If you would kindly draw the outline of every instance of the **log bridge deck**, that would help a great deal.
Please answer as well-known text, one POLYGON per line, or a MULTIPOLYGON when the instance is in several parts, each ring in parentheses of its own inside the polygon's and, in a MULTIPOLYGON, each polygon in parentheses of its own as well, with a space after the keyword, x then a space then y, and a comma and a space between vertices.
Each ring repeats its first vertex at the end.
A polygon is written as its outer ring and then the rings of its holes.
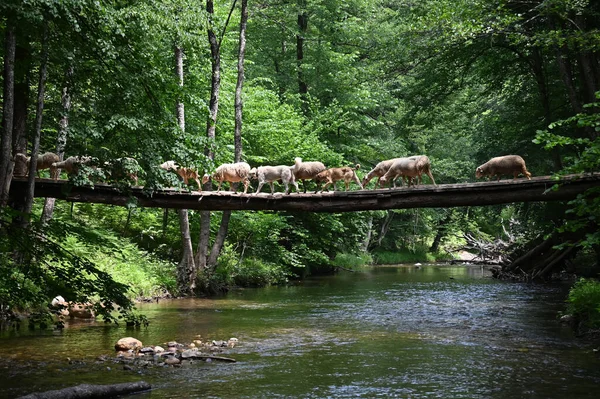
MULTIPOLYGON (((142 207, 149 207, 202 210, 264 210, 320 212, 344 212, 412 208, 430 208, 492 205, 505 203, 571 200, 588 189, 600 186, 600 173, 580 175, 569 175, 557 180, 549 176, 535 177, 530 180, 524 179, 470 183, 429 185, 407 188, 350 191, 346 192, 341 191, 318 193, 293 193, 289 195, 261 193, 257 195, 249 194, 236 194, 225 191, 184 192, 172 189, 149 192, 142 187, 132 187, 124 191, 106 184, 97 184, 93 186, 72 186, 65 180, 36 179, 35 190, 35 197, 50 197, 75 202, 99 203, 125 206, 133 202, 142 207), (557 191, 552 188, 557 184, 560 186, 557 191)), ((21 200, 26 190, 27 181, 23 178, 16 178, 12 181, 10 195, 13 200, 21 200)))

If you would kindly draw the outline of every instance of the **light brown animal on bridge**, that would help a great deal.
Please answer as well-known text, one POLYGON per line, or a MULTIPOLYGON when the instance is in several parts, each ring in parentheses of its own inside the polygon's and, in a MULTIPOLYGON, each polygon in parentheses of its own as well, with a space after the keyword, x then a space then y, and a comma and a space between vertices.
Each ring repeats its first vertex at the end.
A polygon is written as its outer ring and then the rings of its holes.
POLYGON ((321 192, 325 190, 329 185, 333 185, 335 191, 337 181, 343 180, 345 184, 345 191, 348 191, 349 187, 349 183, 352 181, 356 182, 361 189, 363 189, 363 186, 357 176, 355 171, 360 168, 360 164, 356 164, 355 168, 347 167, 331 168, 321 172, 315 176, 315 181, 319 183, 325 182, 324 186, 322 187, 321 192))
POLYGON ((318 174, 326 169, 323 163, 318 161, 303 162, 301 158, 297 157, 295 160, 295 164, 290 168, 294 174, 295 180, 302 180, 304 192, 306 192, 305 180, 313 180, 318 174))
POLYGON ((416 161, 416 166, 418 174, 418 184, 422 184, 422 175, 425 174, 432 180, 433 185, 437 185, 435 181, 431 172, 431 164, 430 160, 427 156, 422 155, 413 156, 407 158, 416 161))
MULTIPOLYGON (((39 170, 50 169, 50 176, 56 180, 58 177, 56 172, 57 168, 53 166, 54 163, 59 161, 59 156, 51 152, 47 152, 37 156, 37 160, 36 167, 37 176, 40 177, 39 170)), ((26 155, 18 152, 15 156, 15 162, 25 162, 26 168, 25 176, 28 176, 30 161, 31 157, 26 156, 26 155)))
POLYGON ((486 176, 492 177, 497 176, 499 181, 502 175, 513 175, 513 179, 517 178, 519 174, 523 174, 527 179, 531 180, 531 173, 527 170, 525 162, 521 156, 515 155, 507 155, 490 159, 489 161, 476 168, 476 178, 480 178, 486 176))
POLYGON ((183 182, 187 187, 189 180, 193 180, 197 183, 198 191, 202 191, 202 186, 200 182, 199 174, 195 169, 191 168, 183 167, 176 164, 175 161, 167 161, 162 164, 159 167, 167 171, 174 171, 178 176, 182 178, 183 182))
MULTIPOLYGON (((71 156, 66 159, 62 161, 52 163, 52 167, 58 169, 64 169, 68 175, 76 174, 78 172, 80 165, 89 165, 93 161, 92 157, 88 156, 71 156)), ((58 173, 57 176, 58 179, 58 173)))
POLYGON ((403 181, 408 183, 408 187, 412 186, 411 185, 412 178, 418 178, 419 174, 419 171, 417 167, 417 160, 408 158, 400 158, 395 161, 390 167, 384 176, 380 177, 380 184, 385 184, 389 181, 393 181, 393 188, 396 188, 396 184, 395 179, 402 176, 403 181))
POLYGON ((368 183, 374 178, 377 177, 377 180, 374 189, 376 189, 381 186, 380 178, 386 174, 389 169, 395 161, 402 158, 396 158, 392 159, 379 162, 373 169, 369 171, 363 179, 362 184, 366 189, 368 183))
POLYGON ((207 182, 212 178, 212 180, 218 182, 217 192, 219 192, 223 182, 230 182, 230 188, 232 183, 242 182, 244 185, 244 194, 246 194, 250 181, 249 182, 251 168, 247 162, 238 162, 236 163, 229 163, 220 165, 212 175, 205 174, 202 180, 203 184, 207 182))

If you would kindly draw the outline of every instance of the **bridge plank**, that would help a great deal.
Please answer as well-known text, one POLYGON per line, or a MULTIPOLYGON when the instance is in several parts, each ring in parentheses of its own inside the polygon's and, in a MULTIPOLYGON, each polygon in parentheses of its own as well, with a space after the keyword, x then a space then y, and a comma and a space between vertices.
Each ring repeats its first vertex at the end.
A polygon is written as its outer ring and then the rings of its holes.
MULTIPOLYGON (((105 184, 97 184, 93 186, 71 186, 66 180, 36 179, 35 197, 49 197, 76 202, 100 203, 124 206, 135 200, 139 206, 150 207, 205 210, 278 210, 316 212, 348 212, 366 210, 375 210, 415 208, 473 206, 520 202, 551 201, 569 200, 588 189, 600 186, 600 173, 593 174, 565 176, 558 181, 548 176, 524 179, 469 183, 430 185, 407 188, 350 191, 346 192, 294 193, 289 195, 260 193, 256 195, 250 194, 236 194, 228 192, 183 192, 173 189, 150 192, 141 187, 131 187, 126 192, 105 184), (550 188, 560 182, 560 190, 554 190, 550 188)), ((12 199, 17 201, 23 198, 26 188, 26 179, 16 178, 12 181, 10 194, 12 199)))

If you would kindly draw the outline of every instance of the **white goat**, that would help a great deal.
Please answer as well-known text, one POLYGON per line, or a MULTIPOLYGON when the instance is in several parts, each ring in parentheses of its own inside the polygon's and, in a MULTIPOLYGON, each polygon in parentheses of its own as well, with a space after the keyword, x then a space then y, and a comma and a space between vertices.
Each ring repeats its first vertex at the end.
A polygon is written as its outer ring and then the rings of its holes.
POLYGON ((271 194, 274 194, 274 188, 273 183, 276 181, 281 180, 285 188, 284 194, 288 194, 289 190, 289 186, 290 182, 299 192, 298 186, 295 180, 294 175, 291 170, 291 167, 284 165, 279 165, 277 166, 263 166, 256 168, 252 168, 250 171, 250 177, 253 179, 258 179, 259 185, 255 194, 258 194, 265 183, 269 183, 271 190, 271 194))
POLYGON ((295 160, 295 164, 291 168, 292 171, 296 180, 302 180, 304 192, 306 192, 305 180, 313 180, 318 174, 326 169, 323 163, 316 161, 307 162, 303 162, 301 158, 297 157, 295 160))
POLYGON ((223 164, 218 167, 212 175, 204 174, 202 181, 203 185, 212 178, 212 180, 218 182, 217 192, 219 192, 223 182, 235 183, 238 182, 243 182, 244 186, 244 194, 246 194, 250 180, 249 182, 250 171, 251 169, 248 163, 244 162, 237 162, 239 163, 227 164, 223 164))

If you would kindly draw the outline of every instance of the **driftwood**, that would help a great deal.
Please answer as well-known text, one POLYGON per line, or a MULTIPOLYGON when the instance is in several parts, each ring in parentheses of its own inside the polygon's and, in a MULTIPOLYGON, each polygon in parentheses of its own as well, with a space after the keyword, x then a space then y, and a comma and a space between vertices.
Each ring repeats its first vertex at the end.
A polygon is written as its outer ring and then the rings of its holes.
MULTIPOLYGON (((138 206, 164 208, 207 210, 265 210, 319 212, 349 212, 367 210, 452 207, 538 201, 561 201, 573 199, 588 189, 600 186, 600 174, 564 176, 558 181, 550 177, 536 177, 531 179, 503 180, 499 182, 487 182, 452 184, 426 185, 409 188, 326 192, 317 194, 308 194, 296 193, 288 195, 272 195, 264 193, 253 195, 235 194, 227 192, 218 192, 186 193, 175 190, 163 190, 151 192, 139 187, 132 187, 125 191, 105 184, 97 184, 93 187, 87 186, 72 186, 67 182, 48 179, 35 179, 35 197, 49 197, 76 202, 101 203, 122 206, 129 206, 132 200, 137 201, 138 206), (561 187, 557 190, 550 189, 557 184, 561 187)), ((13 178, 10 190, 11 201, 22 202, 25 195, 27 180, 20 178, 13 178)))
POLYGON ((73 387, 37 393, 33 393, 19 398, 20 399, 75 399, 98 398, 104 398, 120 396, 142 391, 150 390, 152 386, 148 383, 143 381, 137 382, 106 385, 97 385, 83 384, 73 387))

